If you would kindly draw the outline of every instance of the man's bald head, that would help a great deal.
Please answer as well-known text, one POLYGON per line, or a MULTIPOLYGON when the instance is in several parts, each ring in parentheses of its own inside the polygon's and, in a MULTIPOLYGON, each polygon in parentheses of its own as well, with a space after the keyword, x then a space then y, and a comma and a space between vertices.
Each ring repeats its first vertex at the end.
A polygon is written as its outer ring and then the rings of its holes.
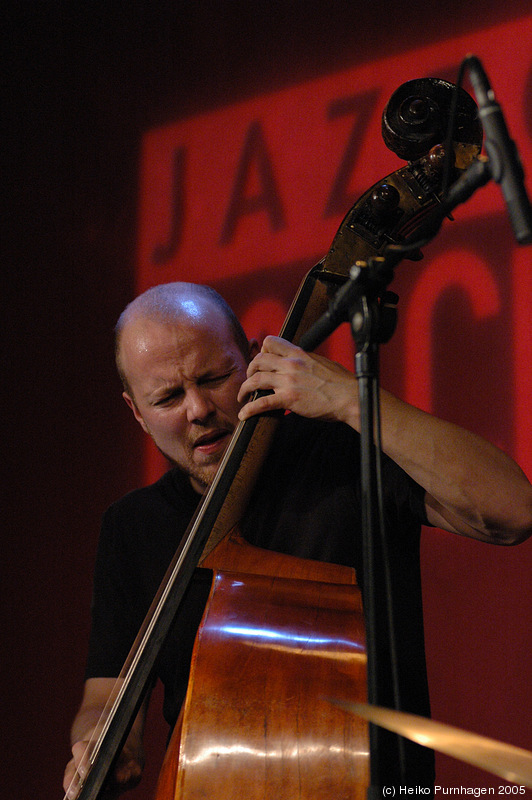
POLYGON ((221 313, 230 326, 235 342, 245 357, 249 358, 249 343, 242 327, 229 305, 215 290, 208 286, 185 282, 173 282, 154 286, 137 297, 124 309, 117 322, 115 329, 115 353, 117 368, 126 392, 133 396, 122 356, 122 336, 128 326, 140 320, 148 320, 159 323, 168 324, 185 321, 189 324, 204 324, 210 313, 215 312, 221 313))

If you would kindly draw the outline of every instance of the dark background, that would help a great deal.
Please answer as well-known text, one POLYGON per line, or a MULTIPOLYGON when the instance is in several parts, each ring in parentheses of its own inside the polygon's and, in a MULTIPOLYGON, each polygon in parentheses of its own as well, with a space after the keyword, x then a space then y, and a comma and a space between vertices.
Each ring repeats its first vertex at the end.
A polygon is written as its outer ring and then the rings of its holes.
POLYGON ((155 123, 176 119, 351 66, 518 17, 530 10, 528 0, 492 1, 481 7, 452 0, 446 4, 382 2, 365 3, 323 2, 122 2, 6 2, 2 14, 4 64, 2 81, 7 132, 2 147, 5 204, 3 273, 4 364, 5 500, 2 571, 3 754, 5 760, 2 795, 7 798, 60 798, 62 774, 68 755, 68 729, 80 698, 88 628, 92 570, 101 512, 109 503, 141 481, 141 437, 121 400, 112 357, 112 328, 121 309, 133 297, 140 134, 155 123))

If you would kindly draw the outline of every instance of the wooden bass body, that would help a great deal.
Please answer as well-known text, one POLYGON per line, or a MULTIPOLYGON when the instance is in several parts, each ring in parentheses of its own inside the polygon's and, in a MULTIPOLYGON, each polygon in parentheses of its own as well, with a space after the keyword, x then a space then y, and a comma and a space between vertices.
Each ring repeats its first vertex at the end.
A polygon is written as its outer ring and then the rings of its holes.
POLYGON ((369 752, 367 724, 329 702, 329 698, 366 700, 366 660, 361 595, 352 569, 273 553, 247 544, 233 533, 212 552, 204 566, 214 566, 212 589, 197 636, 186 702, 171 741, 159 779, 157 800, 198 800, 202 798, 260 800, 277 797, 286 800, 351 800, 365 797, 369 779, 369 752), (230 571, 236 564, 241 572, 230 571))

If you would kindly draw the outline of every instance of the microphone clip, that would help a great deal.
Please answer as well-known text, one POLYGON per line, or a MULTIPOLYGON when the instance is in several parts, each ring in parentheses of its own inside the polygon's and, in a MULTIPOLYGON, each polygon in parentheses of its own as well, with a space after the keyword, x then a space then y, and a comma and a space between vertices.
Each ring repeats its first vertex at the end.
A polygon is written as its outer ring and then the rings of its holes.
POLYGON ((369 341, 380 344, 389 341, 395 330, 397 319, 398 294, 386 290, 394 275, 390 260, 380 256, 364 261, 357 261, 350 269, 348 279, 337 292, 328 309, 303 336, 300 341, 300 345, 304 350, 311 351, 317 347, 344 322, 350 322, 354 339, 359 347, 366 345, 369 341))

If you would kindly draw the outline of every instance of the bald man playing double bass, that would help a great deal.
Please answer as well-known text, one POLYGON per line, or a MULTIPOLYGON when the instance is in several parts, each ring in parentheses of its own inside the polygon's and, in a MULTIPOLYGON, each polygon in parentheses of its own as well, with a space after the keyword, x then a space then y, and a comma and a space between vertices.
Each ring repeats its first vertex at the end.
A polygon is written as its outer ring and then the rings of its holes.
MULTIPOLYGON (((294 555, 353 566, 361 576, 358 384, 354 375, 340 366, 277 337, 267 336, 260 350, 255 340, 248 341, 234 314, 218 294, 207 287, 180 282, 155 286, 134 300, 121 315, 116 328, 116 362, 124 387, 123 397, 143 429, 173 466, 155 485, 135 490, 113 505, 104 515, 95 574, 93 619, 83 700, 71 728, 72 758, 65 771, 64 788, 74 798, 87 767, 86 750, 134 638, 197 503, 213 479, 238 421, 270 410, 289 410, 263 470, 264 478, 252 499, 243 534, 253 544, 294 555), (272 392, 249 401, 256 389, 272 392)), ((412 713, 429 714, 423 643, 419 557, 419 533, 424 523, 492 544, 516 545, 532 533, 532 486, 518 465, 501 451, 478 436, 425 413, 381 390, 383 468, 387 528, 392 531, 391 548, 402 637, 409 643, 403 655, 406 705, 412 713)), ((165 716, 172 727, 184 696, 191 650, 206 597, 205 585, 193 580, 180 610, 179 635, 166 644, 157 670, 165 686, 165 716)), ((112 778, 117 793, 138 783, 144 763, 142 740, 146 702, 133 726, 112 778)), ((411 780, 422 786, 434 779, 431 756, 413 762, 411 780)))

